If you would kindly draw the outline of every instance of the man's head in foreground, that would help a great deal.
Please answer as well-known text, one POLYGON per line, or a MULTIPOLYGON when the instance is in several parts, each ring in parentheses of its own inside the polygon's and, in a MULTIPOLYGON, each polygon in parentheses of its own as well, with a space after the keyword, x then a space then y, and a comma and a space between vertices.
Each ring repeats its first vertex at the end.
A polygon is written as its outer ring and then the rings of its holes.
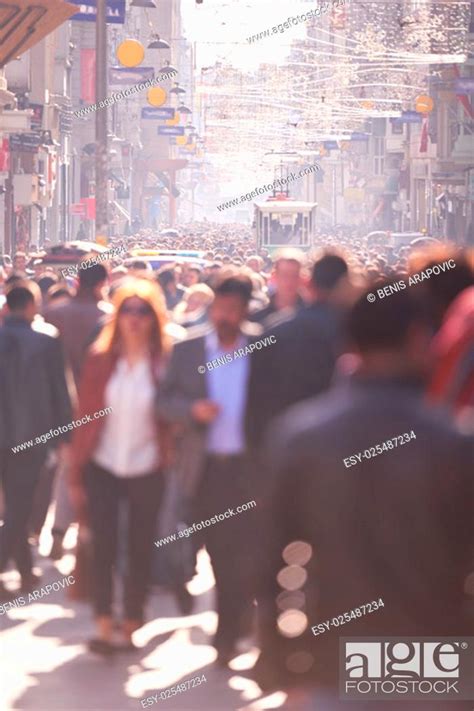
POLYGON ((344 258, 334 253, 326 253, 314 263, 308 287, 311 302, 320 301, 335 303, 338 304, 347 303, 347 297, 351 287, 349 280, 349 275, 348 266, 344 258))
POLYGON ((302 285, 302 272, 304 260, 304 255, 300 250, 293 248, 285 248, 277 251, 274 266, 274 279, 277 303, 278 308, 291 307, 295 305, 298 299, 302 285))
POLYGON ((252 282, 246 275, 239 273, 225 277, 214 288, 215 297, 209 312, 210 320, 216 329, 220 342, 229 344, 234 343, 238 336, 242 322, 247 318, 248 306, 252 293, 252 282))
POLYGON ((22 282, 17 282, 6 292, 6 301, 9 315, 17 317, 29 322, 32 322, 37 312, 41 297, 41 293, 39 287, 33 282, 24 281, 22 282))
MULTIPOLYGON (((373 295, 369 291, 362 294, 349 313, 347 325, 350 344, 360 358, 361 365, 360 372, 366 375, 379 376, 425 376, 429 370, 428 353, 432 334, 426 313, 422 305, 408 288, 382 299, 376 297, 375 301, 371 301, 373 295)), ((380 289, 389 282, 378 284, 380 289)))

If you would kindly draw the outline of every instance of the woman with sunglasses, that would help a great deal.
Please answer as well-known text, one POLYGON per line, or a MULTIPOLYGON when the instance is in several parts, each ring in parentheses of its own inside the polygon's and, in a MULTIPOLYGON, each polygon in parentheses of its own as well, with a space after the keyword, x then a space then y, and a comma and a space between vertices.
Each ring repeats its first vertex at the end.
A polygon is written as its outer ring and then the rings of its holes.
POLYGON ((163 296, 157 284, 144 279, 131 279, 124 282, 114 293, 115 314, 105 326, 90 350, 84 365, 82 380, 78 391, 79 409, 78 417, 91 416, 90 422, 73 430, 71 496, 78 511, 80 521, 87 521, 92 533, 93 565, 93 598, 98 634, 89 644, 91 651, 107 655, 121 648, 133 649, 132 634, 143 624, 145 601, 150 569, 157 512, 164 487, 163 470, 168 451, 166 426, 157 420, 154 411, 154 401, 169 349, 169 343, 165 332, 166 310, 163 296), (121 625, 124 642, 120 647, 114 646, 113 592, 121 527, 122 503, 126 511, 127 536, 126 567, 123 596, 124 613, 121 625), (106 415, 95 419, 94 414, 111 407, 106 415))

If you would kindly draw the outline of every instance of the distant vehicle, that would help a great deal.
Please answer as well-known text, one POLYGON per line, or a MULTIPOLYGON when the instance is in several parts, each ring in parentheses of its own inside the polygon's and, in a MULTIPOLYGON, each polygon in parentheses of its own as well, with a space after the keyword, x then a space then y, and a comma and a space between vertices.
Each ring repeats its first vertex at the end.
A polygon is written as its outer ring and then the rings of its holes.
POLYGON ((40 264, 59 270, 69 266, 75 266, 87 255, 92 253, 101 254, 108 251, 111 247, 103 246, 95 242, 91 242, 79 240, 52 246, 45 255, 35 260, 35 265, 40 264))
POLYGON ((157 270, 166 265, 170 265, 177 262, 184 263, 189 263, 196 264, 201 267, 207 266, 209 263, 204 257, 205 252, 194 250, 173 250, 157 249, 159 250, 137 248, 130 250, 130 257, 124 262, 125 266, 129 266, 134 261, 139 259, 150 264, 153 270, 157 270))
POLYGON ((367 240, 369 245, 378 243, 398 249, 402 247, 414 245, 421 246, 423 242, 429 243, 428 240, 434 243, 439 241, 422 232, 401 232, 381 231, 373 231, 367 235, 367 240))
POLYGON ((316 224, 316 215, 317 203, 296 201, 283 195, 269 198, 263 203, 254 203, 255 211, 254 225, 258 249, 265 248, 271 252, 281 247, 290 246, 299 248, 303 250, 310 250, 314 244, 316 224))
POLYGON ((440 244, 440 240, 436 239, 437 238, 423 236, 415 239, 410 243, 410 247, 415 249, 432 245, 440 244))

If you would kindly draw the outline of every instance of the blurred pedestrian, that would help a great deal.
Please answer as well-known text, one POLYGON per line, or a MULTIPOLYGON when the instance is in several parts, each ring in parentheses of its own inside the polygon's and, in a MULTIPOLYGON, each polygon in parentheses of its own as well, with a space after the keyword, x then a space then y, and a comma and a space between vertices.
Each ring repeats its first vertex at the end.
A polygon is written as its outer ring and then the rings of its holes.
POLYGON ((263 308, 251 314, 249 320, 265 325, 266 319, 277 312, 282 312, 286 314, 296 311, 303 306, 303 300, 301 295, 302 285, 302 273, 304 258, 303 252, 295 248, 283 248, 276 253, 271 283, 273 291, 271 295, 269 304, 263 308))
POLYGON ((186 291, 182 286, 177 283, 176 271, 174 267, 164 267, 158 271, 157 280, 163 290, 165 296, 167 309, 171 311, 178 305, 185 295, 186 291))
MULTIPOLYGON (((107 270, 103 264, 95 264, 78 270, 78 290, 74 297, 61 302, 51 301, 43 310, 44 318, 58 329, 67 361, 71 368, 77 389, 79 383, 81 370, 87 349, 96 334, 101 320, 113 313, 113 306, 104 300, 104 289, 107 283, 107 270)), ((52 527, 52 544, 49 554, 52 559, 57 560, 62 557, 64 536, 74 519, 74 514, 69 501, 67 486, 67 471, 62 467, 57 472, 55 489, 56 505, 52 527)))
MULTIPOLYGON (((0 476, 4 493, 5 507, 3 526, 0 532, 0 573, 4 572, 8 563, 13 559, 20 574, 22 591, 32 590, 38 579, 33 575, 31 554, 27 538, 33 499, 41 468, 46 460, 48 448, 45 442, 34 441, 40 436, 57 427, 71 422, 72 416, 70 396, 65 375, 65 364, 57 330, 53 326, 35 318, 40 302, 40 293, 37 285, 31 282, 16 282, 6 293, 7 315, 0 330, 0 476)), ((70 435, 59 433, 52 441, 52 445, 64 450, 63 443, 70 435)))
POLYGON ((359 364, 352 378, 331 389, 329 393, 289 409, 274 425, 267 439, 268 469, 268 521, 264 543, 261 606, 262 653, 255 674, 262 688, 311 682, 337 698, 339 641, 341 636, 390 638, 428 635, 438 637, 462 635, 469 629, 463 597, 464 582, 472 566, 473 519, 472 515, 474 438, 461 435, 446 417, 425 407, 422 387, 429 372, 430 325, 413 292, 406 290, 371 303, 365 293, 352 308, 348 321, 349 341, 359 364), (277 580, 290 582, 291 569, 282 577, 282 553, 285 548, 284 561, 304 566, 307 574, 289 588, 305 600, 305 626, 293 635, 293 619, 277 619, 283 603, 277 580), (355 616, 344 630, 331 629, 315 636, 309 628, 374 600, 373 614, 355 616), (301 553, 287 545, 300 540, 309 546, 301 564, 301 553))
POLYGON ((175 308, 173 312, 173 317, 175 321, 185 328, 195 327, 203 324, 207 322, 209 308, 214 298, 214 293, 210 287, 205 284, 196 284, 188 289, 183 299, 175 308))
POLYGON ((144 609, 150 570, 156 519, 164 484, 163 470, 168 454, 165 427, 155 415, 154 403, 169 349, 169 342, 165 332, 166 314, 164 300, 158 286, 148 279, 132 279, 123 283, 114 294, 115 314, 104 327, 86 359, 79 389, 79 417, 111 407, 109 414, 75 431, 72 452, 71 496, 81 521, 89 520, 93 541, 93 598, 98 634, 90 643, 90 650, 107 655, 116 649, 113 643, 113 608, 114 592, 113 579, 116 572, 119 537, 122 533, 119 514, 122 501, 127 513, 127 569, 124 582, 124 608, 121 629, 125 649, 133 648, 132 635, 144 622, 144 609))
POLYGON ((434 370, 428 391, 429 401, 441 403, 463 417, 466 412, 472 420, 474 413, 474 287, 468 287, 453 302, 446 313, 443 325, 433 340, 432 349, 434 361, 434 370))
MULTIPOLYGON (((214 300, 209 309, 210 326, 203 329, 202 334, 178 344, 174 348, 168 371, 158 399, 158 410, 162 417, 185 428, 180 450, 180 459, 177 463, 183 492, 190 500, 190 522, 210 519, 215 515, 254 499, 244 436, 244 419, 250 360, 246 355, 235 358, 235 351, 246 347, 257 335, 256 327, 245 323, 252 288, 250 279, 246 275, 236 274, 226 277, 216 286, 214 300), (229 360, 224 365, 206 368, 205 364, 227 356, 229 360)), ((251 513, 203 529, 202 539, 209 554, 216 582, 218 625, 213 643, 218 653, 218 664, 225 666, 234 655, 238 638, 245 635, 244 628, 251 615, 255 580, 251 553, 254 543, 251 513)))
POLYGON ((274 335, 275 343, 271 347, 255 352, 252 358, 246 428, 249 445, 253 448, 258 448, 270 420, 298 401, 316 396, 329 387, 336 361, 342 347, 342 321, 344 310, 338 302, 339 294, 347 289, 349 279, 347 263, 340 255, 328 253, 315 262, 308 287, 310 299, 310 304, 302 308, 291 318, 268 329, 267 333, 274 335))

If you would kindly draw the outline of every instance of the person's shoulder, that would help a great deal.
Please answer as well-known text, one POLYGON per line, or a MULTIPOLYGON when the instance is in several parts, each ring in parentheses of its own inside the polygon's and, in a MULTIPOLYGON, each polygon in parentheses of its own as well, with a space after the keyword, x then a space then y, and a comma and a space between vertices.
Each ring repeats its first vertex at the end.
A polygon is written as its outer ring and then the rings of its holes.
POLYGON ((241 325, 241 332, 248 338, 250 342, 257 340, 263 333, 263 329, 260 323, 256 322, 246 321, 241 325))
POLYGON ((75 309, 74 299, 70 299, 62 303, 53 303, 49 304, 44 308, 42 313, 46 320, 51 319, 58 319, 63 318, 75 309))
POLYGON ((97 308, 101 313, 101 315, 110 315, 114 313, 114 306, 109 302, 102 300, 101 300, 97 302, 97 308))
POLYGON ((93 371, 98 373, 104 369, 108 371, 112 369, 116 359, 112 352, 108 351, 99 351, 94 343, 93 345, 89 347, 86 353, 82 370, 86 370, 90 372, 93 371))
POLYGON ((31 331, 40 336, 55 340, 59 337, 59 330, 52 324, 46 321, 42 317, 36 316, 31 324, 31 331))
POLYGON ((286 448, 307 442, 313 446, 319 437, 326 443, 332 431, 336 432, 338 428, 337 422, 344 408, 344 392, 339 388, 334 388, 325 393, 299 402, 291 406, 280 415, 275 418, 269 431, 270 435, 280 446, 286 448))
POLYGON ((206 338, 213 330, 212 326, 208 323, 206 324, 198 325, 187 329, 187 335, 185 339, 175 344, 173 349, 178 353, 187 353, 196 349, 204 345, 206 338))
POLYGON ((171 338, 174 344, 179 343, 186 339, 187 335, 186 329, 182 327, 182 326, 171 321, 169 321, 165 326, 165 331, 167 335, 171 338))
POLYGON ((410 408, 412 421, 417 430, 424 432, 431 442, 433 449, 450 447, 454 448, 465 445, 474 447, 474 433, 470 432, 463 432, 459 426, 453 421, 451 413, 446 409, 437 405, 429 407, 427 403, 421 400, 417 406, 410 408))
POLYGON ((262 323, 270 314, 274 312, 273 304, 270 302, 262 307, 257 309, 248 315, 248 320, 251 322, 258 323, 262 323))
POLYGON ((299 311, 296 313, 293 311, 282 310, 271 315, 265 320, 264 327, 265 334, 271 333, 277 336, 283 337, 287 334, 291 334, 297 332, 300 327, 301 329, 301 324, 298 320, 299 311))

